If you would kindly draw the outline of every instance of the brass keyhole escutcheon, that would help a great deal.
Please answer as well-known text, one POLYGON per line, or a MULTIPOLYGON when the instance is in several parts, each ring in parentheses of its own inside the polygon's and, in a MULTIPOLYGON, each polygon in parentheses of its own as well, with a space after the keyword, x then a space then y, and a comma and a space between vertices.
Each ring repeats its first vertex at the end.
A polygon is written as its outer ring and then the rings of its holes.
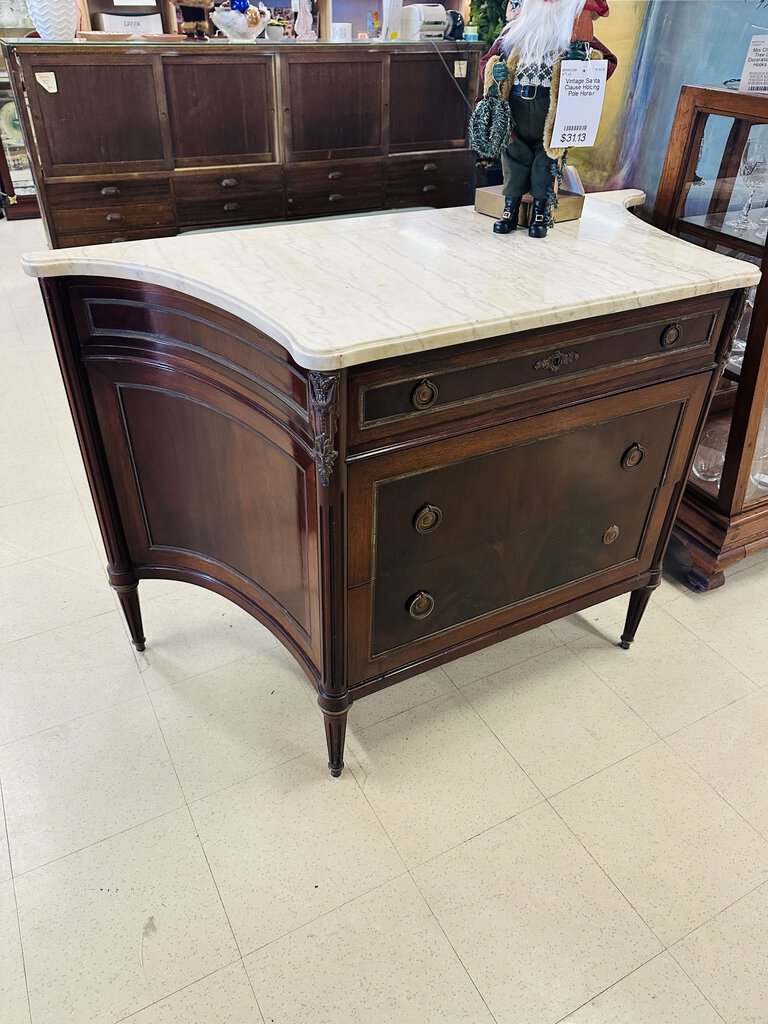
POLYGON ((675 323, 667 326, 661 336, 660 343, 663 348, 669 348, 674 346, 680 339, 682 335, 682 329, 679 323, 675 323))
POLYGON ((421 534, 427 534, 433 532, 439 525, 442 520, 442 511, 438 507, 427 504, 417 511, 413 521, 414 528, 421 534))
POLYGON ((621 460, 621 465, 623 469, 628 471, 637 468, 644 459, 646 452, 644 447, 640 444, 634 443, 623 453, 621 460))
POLYGON ((438 395, 438 388, 431 380, 425 379, 415 387, 411 395, 411 401, 413 406, 418 410, 423 410, 429 408, 436 402, 438 395))
POLYGON ((613 544, 618 539, 620 532, 620 528, 614 524, 605 531, 602 537, 603 544, 608 545, 613 544))
POLYGON ((427 618, 433 611, 435 604, 434 598, 427 591, 419 591, 408 600, 407 607, 410 616, 415 620, 422 620, 427 618))

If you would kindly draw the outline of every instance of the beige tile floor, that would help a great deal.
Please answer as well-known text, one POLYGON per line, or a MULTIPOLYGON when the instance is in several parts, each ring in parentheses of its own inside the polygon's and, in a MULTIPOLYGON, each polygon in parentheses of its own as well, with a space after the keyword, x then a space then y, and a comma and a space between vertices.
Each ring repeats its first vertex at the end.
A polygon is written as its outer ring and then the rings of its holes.
POLYGON ((301 671, 258 623, 213 594, 175 583, 142 583, 148 649, 135 656, 103 574, 103 553, 36 285, 18 271, 20 252, 43 245, 40 222, 0 224, 0 797, 0 1022, 13 1024, 501 1024, 767 1024, 768 1014, 768 557, 744 562, 718 593, 696 597, 666 579, 629 654, 615 648, 626 599, 603 605, 377 694, 351 712, 347 770, 339 781, 326 775, 321 720, 301 671))

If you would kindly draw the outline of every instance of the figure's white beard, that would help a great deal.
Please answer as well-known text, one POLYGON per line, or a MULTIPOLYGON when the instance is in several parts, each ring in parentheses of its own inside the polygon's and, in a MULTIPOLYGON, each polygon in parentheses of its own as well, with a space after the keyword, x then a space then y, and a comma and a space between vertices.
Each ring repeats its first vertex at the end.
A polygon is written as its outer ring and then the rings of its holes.
POLYGON ((585 6, 586 0, 523 0, 519 13, 508 23, 501 36, 501 50, 506 59, 515 51, 518 55, 520 64, 540 63, 568 49, 573 33, 574 22, 585 6))

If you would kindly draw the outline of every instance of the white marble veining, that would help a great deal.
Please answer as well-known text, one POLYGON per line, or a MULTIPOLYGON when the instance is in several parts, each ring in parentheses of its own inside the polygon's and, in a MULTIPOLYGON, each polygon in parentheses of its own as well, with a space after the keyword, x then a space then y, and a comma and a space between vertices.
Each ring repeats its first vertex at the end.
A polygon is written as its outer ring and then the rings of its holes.
POLYGON ((748 286, 759 281, 759 272, 749 263, 716 254, 659 231, 630 214, 626 208, 644 201, 642 192, 631 190, 588 195, 582 220, 558 225, 545 240, 531 240, 523 230, 505 237, 492 234, 490 219, 467 207, 273 225, 27 254, 23 267, 32 276, 92 275, 145 282, 192 294, 243 319, 282 344, 302 367, 329 370, 366 362, 748 286))

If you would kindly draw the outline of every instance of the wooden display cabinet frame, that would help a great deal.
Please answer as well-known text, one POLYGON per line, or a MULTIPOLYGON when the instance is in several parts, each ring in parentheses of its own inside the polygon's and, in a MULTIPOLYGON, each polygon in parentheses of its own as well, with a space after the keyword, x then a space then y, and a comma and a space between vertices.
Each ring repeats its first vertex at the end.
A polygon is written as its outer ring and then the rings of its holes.
POLYGON ((683 218, 710 115, 734 118, 706 216, 723 215, 729 207, 745 144, 754 125, 768 124, 768 95, 737 92, 724 88, 684 86, 680 95, 652 218, 654 225, 670 233, 695 237, 709 250, 722 246, 759 258, 763 277, 757 291, 738 387, 724 375, 712 409, 732 408, 732 419, 721 480, 716 497, 689 481, 675 527, 675 535, 685 548, 691 563, 685 567, 684 581, 694 590, 709 591, 725 583, 724 570, 761 548, 768 547, 768 492, 763 500, 747 502, 750 474, 768 394, 768 265, 766 244, 724 233, 713 226, 691 223, 683 218))

